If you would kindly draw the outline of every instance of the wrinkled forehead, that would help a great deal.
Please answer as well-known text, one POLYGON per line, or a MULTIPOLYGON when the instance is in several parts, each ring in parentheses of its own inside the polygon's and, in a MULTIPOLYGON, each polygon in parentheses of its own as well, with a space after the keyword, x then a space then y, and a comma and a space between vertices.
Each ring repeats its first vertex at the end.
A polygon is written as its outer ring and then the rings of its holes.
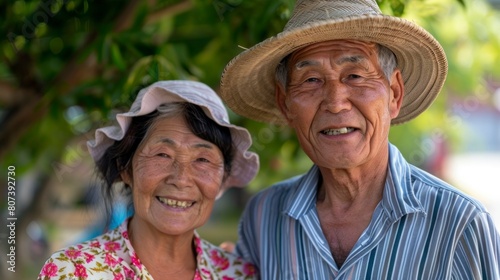
POLYGON ((329 41, 312 44, 294 52, 283 61, 286 68, 287 76, 296 73, 300 73, 309 69, 321 68, 327 66, 328 68, 333 67, 339 69, 343 67, 350 67, 356 65, 365 69, 374 69, 379 67, 378 46, 376 43, 371 43, 360 41, 336 40, 334 41, 329 41))
POLYGON ((297 63, 302 60, 306 60, 314 57, 327 55, 331 57, 335 57, 340 59, 343 57, 363 57, 368 58, 376 57, 378 50, 378 45, 375 43, 362 41, 346 40, 333 40, 331 41, 327 41, 311 44, 293 52, 289 56, 289 62, 297 63))

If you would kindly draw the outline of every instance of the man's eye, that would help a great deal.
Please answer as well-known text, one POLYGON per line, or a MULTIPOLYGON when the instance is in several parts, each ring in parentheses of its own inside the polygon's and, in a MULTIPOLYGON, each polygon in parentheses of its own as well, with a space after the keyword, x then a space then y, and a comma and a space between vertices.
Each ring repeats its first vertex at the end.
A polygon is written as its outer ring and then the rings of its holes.
POLYGON ((309 83, 313 83, 321 81, 317 78, 313 77, 310 78, 306 79, 305 82, 309 83))
POLYGON ((351 79, 356 79, 361 78, 361 76, 356 74, 352 74, 348 75, 348 78, 351 79))

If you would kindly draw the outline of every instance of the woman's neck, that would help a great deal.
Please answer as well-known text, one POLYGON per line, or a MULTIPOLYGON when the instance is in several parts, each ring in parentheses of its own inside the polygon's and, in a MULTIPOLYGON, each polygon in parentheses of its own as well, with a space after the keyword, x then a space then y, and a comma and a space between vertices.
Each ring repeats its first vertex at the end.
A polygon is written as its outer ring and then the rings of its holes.
POLYGON ((190 232, 179 236, 170 236, 158 231, 151 225, 143 222, 139 219, 132 217, 128 226, 128 232, 130 241, 138 257, 149 273, 156 279, 193 279, 195 271, 197 266, 196 261, 196 255, 193 240, 194 236, 194 232, 190 232))

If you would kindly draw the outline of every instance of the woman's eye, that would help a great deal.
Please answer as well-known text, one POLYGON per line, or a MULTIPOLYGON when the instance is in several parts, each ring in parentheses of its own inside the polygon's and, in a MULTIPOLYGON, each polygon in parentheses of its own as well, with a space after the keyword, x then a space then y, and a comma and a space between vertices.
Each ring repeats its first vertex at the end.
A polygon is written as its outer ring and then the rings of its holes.
POLYGON ((197 161, 202 162, 204 162, 209 163, 210 161, 208 159, 204 158, 198 158, 197 161))
POLYGON ((170 158, 170 156, 168 154, 164 153, 158 153, 157 156, 166 158, 170 158))

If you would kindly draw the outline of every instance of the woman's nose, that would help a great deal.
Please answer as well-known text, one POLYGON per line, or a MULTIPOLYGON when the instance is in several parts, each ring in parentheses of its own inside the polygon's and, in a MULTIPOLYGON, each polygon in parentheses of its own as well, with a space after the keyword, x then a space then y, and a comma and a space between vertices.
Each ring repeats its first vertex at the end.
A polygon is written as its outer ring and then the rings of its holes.
POLYGON ((169 173, 167 177, 167 183, 177 186, 179 188, 185 187, 190 185, 191 183, 192 174, 191 173, 191 169, 188 163, 181 162, 177 161, 174 161, 170 168, 169 173))

